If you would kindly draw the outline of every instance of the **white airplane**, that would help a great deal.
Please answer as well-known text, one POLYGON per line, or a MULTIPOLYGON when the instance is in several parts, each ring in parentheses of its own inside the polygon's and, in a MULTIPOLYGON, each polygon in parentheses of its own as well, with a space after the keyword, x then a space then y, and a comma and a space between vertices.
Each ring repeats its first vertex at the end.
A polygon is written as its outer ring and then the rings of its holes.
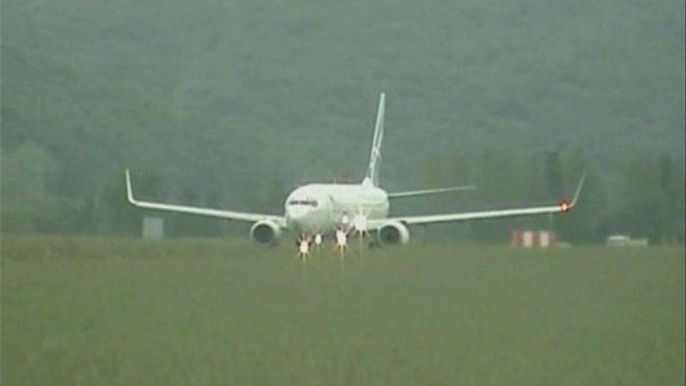
POLYGON ((133 195, 130 173, 126 169, 127 200, 135 206, 148 209, 199 215, 254 223, 250 230, 250 237, 258 245, 276 245, 281 238, 285 229, 299 236, 300 251, 307 254, 309 243, 321 244, 324 238, 334 239, 340 247, 344 247, 349 233, 370 234, 378 245, 406 244, 410 239, 409 225, 424 224, 559 213, 565 213, 575 206, 584 180, 582 176, 572 201, 562 201, 557 205, 458 213, 388 217, 389 201, 396 198, 416 196, 471 189, 475 186, 467 186, 388 193, 379 186, 378 175, 384 126, 385 94, 381 93, 380 97, 368 169, 360 184, 320 183, 304 185, 293 190, 286 199, 284 215, 265 214, 177 205, 137 200, 133 195))

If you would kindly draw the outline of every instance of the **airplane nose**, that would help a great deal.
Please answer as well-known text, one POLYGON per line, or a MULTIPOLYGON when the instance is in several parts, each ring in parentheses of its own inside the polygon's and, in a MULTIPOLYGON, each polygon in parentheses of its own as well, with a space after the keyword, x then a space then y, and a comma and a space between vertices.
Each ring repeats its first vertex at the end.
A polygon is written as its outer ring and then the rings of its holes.
POLYGON ((298 230, 302 225, 304 219, 307 215, 308 211, 306 208, 289 208, 286 212, 286 219, 289 227, 293 227, 298 230))
POLYGON ((303 217, 307 214, 308 211, 304 208, 289 208, 286 213, 288 217, 295 219, 299 219, 303 217))

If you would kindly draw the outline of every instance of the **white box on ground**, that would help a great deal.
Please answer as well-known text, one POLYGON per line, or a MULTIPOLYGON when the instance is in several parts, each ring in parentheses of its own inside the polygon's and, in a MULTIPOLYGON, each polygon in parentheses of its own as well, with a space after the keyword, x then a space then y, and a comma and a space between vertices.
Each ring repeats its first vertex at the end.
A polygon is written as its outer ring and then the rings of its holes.
POLYGON ((534 232, 532 231, 524 231, 522 234, 522 246, 526 248, 530 248, 533 246, 534 232))
POLYGON ((156 217, 143 217, 142 235, 143 239, 150 240, 161 240, 164 235, 164 223, 162 218, 156 217))

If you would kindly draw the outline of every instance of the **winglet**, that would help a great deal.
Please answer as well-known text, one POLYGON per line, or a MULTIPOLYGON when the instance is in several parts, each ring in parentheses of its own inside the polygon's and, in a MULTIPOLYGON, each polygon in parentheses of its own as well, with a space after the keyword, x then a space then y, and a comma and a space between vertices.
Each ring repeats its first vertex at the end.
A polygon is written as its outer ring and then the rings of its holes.
POLYGON ((586 173, 584 172, 581 177, 579 182, 574 196, 570 204, 569 203, 569 208, 571 208, 575 206, 579 197, 586 177, 586 173))
POLYGON ((127 198, 130 203, 134 205, 138 204, 137 203, 133 196, 131 182, 129 168, 125 169, 126 184, 127 190, 127 198))

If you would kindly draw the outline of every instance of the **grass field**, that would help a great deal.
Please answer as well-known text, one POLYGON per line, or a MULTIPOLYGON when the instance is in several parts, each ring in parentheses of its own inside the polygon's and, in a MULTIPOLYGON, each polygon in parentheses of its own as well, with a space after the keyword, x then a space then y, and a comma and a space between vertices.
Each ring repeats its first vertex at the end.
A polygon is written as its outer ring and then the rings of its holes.
POLYGON ((403 249, 370 250, 341 262, 339 256, 330 252, 310 258, 305 265, 296 261, 294 245, 269 250, 234 241, 192 240, 165 241, 4 238, 2 244, 2 385, 535 385, 684 385, 684 248, 605 249, 600 247, 532 251, 503 248, 464 248, 448 245, 416 245, 403 249))

